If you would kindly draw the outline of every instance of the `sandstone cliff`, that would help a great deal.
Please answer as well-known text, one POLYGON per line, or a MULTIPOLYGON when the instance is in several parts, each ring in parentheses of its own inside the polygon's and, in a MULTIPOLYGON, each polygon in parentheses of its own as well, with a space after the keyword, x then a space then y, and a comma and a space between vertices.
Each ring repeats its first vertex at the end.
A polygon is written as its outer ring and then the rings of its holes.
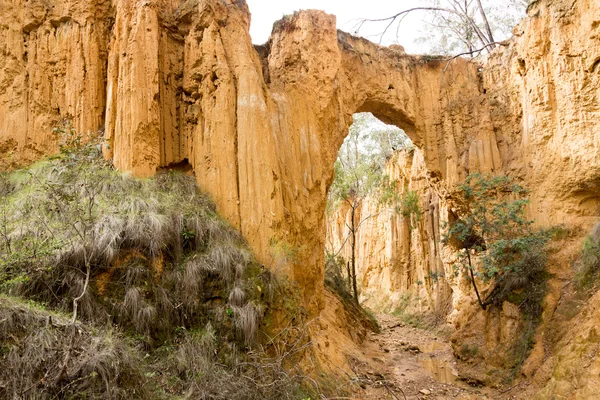
POLYGON ((201 187, 211 193, 224 216, 242 231, 265 264, 277 264, 302 286, 313 310, 318 310, 322 301, 323 219, 326 191, 332 177, 332 164, 355 111, 370 111, 384 121, 401 126, 423 150, 428 167, 450 182, 456 181, 466 170, 458 159, 469 153, 470 141, 475 138, 487 144, 481 156, 496 162, 485 168, 500 168, 496 145, 476 66, 458 59, 449 66, 440 60, 406 55, 336 31, 334 17, 316 11, 297 14, 277 23, 270 41, 257 52, 251 44, 248 29, 250 17, 244 1, 176 1, 60 2, 53 7, 42 1, 13 4, 5 0, 1 3, 4 34, 2 58, 3 106, 2 147, 29 161, 53 150, 54 142, 48 132, 58 118, 71 118, 79 131, 104 129, 115 166, 143 177, 153 174, 158 168, 188 162, 193 168, 201 187), (39 35, 47 35, 48 59, 31 55, 39 35), (39 85, 29 82, 39 75, 39 85), (78 31, 77 41, 70 38, 78 31))
MULTIPOLYGON (((474 171, 509 173, 524 181, 533 191, 530 215, 544 225, 566 222, 583 226, 597 218, 600 201, 600 100, 600 4, 593 0, 536 0, 529 8, 529 16, 515 30, 515 38, 498 49, 482 67, 458 58, 449 63, 439 59, 408 55, 335 30, 335 17, 316 11, 298 13, 277 23, 268 44, 253 47, 248 32, 250 14, 244 0, 56 0, 0 0, 0 150, 5 164, 25 163, 55 151, 56 143, 50 131, 60 118, 69 118, 80 132, 104 130, 109 145, 105 156, 112 158, 116 167, 146 177, 163 168, 191 167, 201 187, 212 195, 222 214, 242 232, 263 263, 293 278, 303 288, 306 304, 314 314, 324 307, 323 286, 324 213, 327 189, 332 180, 334 159, 356 111, 370 111, 380 119, 404 129, 422 153, 422 164, 430 178, 447 187, 474 171)), ((416 254, 412 262, 426 270, 444 270, 435 241, 439 223, 447 217, 444 205, 438 205, 438 191, 419 185, 426 197, 427 215, 420 228, 409 233, 398 220, 395 233, 410 238, 411 248, 399 246, 399 252, 416 254)), ((442 281, 421 289, 432 295, 430 305, 448 310, 449 286, 442 281)), ((419 277, 390 277, 390 293, 418 282, 419 277)), ((555 269, 568 275, 568 265, 557 265, 555 269)))
MULTIPOLYGON (((445 318, 452 309, 452 290, 445 276, 453 273, 449 260, 449 252, 442 256, 441 236, 442 230, 440 224, 447 222, 448 207, 444 185, 425 166, 422 150, 417 149, 397 151, 386 166, 386 174, 395 185, 400 197, 411 191, 419 194, 419 217, 404 218, 396 205, 381 205, 377 195, 367 197, 357 210, 357 221, 364 221, 357 231, 356 264, 362 303, 375 310, 392 311, 409 307, 411 312, 430 312, 445 318)), ((342 202, 341 208, 327 218, 327 233, 326 248, 331 253, 339 252, 348 261, 351 255, 351 247, 348 240, 350 215, 348 206, 342 202)))
MULTIPOLYGON (((528 8, 529 17, 515 28, 515 37, 493 53, 482 67, 482 85, 494 140, 485 139, 486 121, 480 127, 483 135, 465 138, 469 144, 458 160, 459 170, 503 172, 519 178, 532 192, 529 214, 541 226, 562 225, 578 234, 552 244, 549 268, 552 276, 544 306, 543 320, 534 340, 536 346, 521 372, 541 385, 552 375, 552 382, 539 396, 565 395, 573 390, 584 399, 592 393, 581 384, 573 383, 574 375, 565 375, 561 363, 575 355, 557 342, 557 324, 564 324, 564 316, 554 314, 568 287, 564 285, 574 276, 570 266, 578 255, 582 237, 600 216, 598 168, 600 163, 598 150, 599 126, 598 22, 599 4, 592 2, 572 1, 555 3, 535 2, 528 8)), ((425 218, 413 228, 397 214, 387 212, 373 199, 368 199, 360 210, 361 216, 376 215, 359 230, 357 252, 362 298, 367 306, 392 310, 409 306, 411 311, 440 314, 457 329, 453 340, 458 357, 484 359, 486 364, 467 365, 463 373, 488 382, 494 382, 493 369, 502 370, 514 355, 506 353, 524 330, 520 309, 509 303, 492 312, 481 312, 474 304, 474 294, 464 280, 452 274, 453 255, 448 249, 439 248, 440 227, 451 218, 448 196, 445 189, 451 186, 450 176, 440 182, 430 179, 437 175, 416 151, 414 157, 401 156, 388 165, 388 174, 399 181, 399 191, 417 190, 425 218), (479 356, 468 356, 476 348, 479 356)), ((344 237, 346 210, 340 209, 328 225, 328 244, 338 248, 344 237)), ((578 334, 580 346, 593 346, 595 340, 592 332, 587 339, 578 334)), ((580 320, 592 325, 597 321, 590 310, 580 320)), ((577 334, 564 329, 564 342, 577 334)), ((572 364, 573 369, 584 368, 582 364, 572 364)))

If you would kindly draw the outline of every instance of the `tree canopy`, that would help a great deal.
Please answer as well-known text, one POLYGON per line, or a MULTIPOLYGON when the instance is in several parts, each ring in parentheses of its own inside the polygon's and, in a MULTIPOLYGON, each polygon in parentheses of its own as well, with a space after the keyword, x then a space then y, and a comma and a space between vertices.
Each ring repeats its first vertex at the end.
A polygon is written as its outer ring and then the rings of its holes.
POLYGON ((369 113, 354 114, 354 124, 349 128, 349 133, 339 151, 338 157, 335 163, 335 179, 329 190, 328 203, 335 208, 341 200, 353 198, 361 199, 382 185, 385 181, 385 164, 394 151, 412 145, 411 141, 401 129, 383 123, 369 113))
POLYGON ((380 191, 380 203, 389 203, 388 193, 395 193, 395 186, 390 183, 388 178, 385 174, 385 164, 394 151, 413 144, 403 131, 398 128, 384 124, 369 113, 354 114, 354 124, 349 128, 349 133, 340 150, 335 165, 335 179, 329 190, 328 197, 327 211, 330 212, 338 208, 341 202, 345 202, 350 208, 350 220, 347 224, 348 234, 339 250, 331 249, 327 259, 335 259, 348 240, 351 247, 350 261, 346 265, 348 281, 348 285, 352 293, 354 301, 358 304, 358 294, 356 274, 356 235, 362 224, 374 215, 360 215, 357 211, 366 197, 380 191))

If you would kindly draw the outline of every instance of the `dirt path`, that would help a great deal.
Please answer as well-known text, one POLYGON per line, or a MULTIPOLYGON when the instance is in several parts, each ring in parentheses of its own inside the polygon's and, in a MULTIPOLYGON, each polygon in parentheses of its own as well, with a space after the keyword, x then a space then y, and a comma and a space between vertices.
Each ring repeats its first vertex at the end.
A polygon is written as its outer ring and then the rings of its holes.
POLYGON ((379 315, 378 319, 382 329, 380 334, 372 334, 365 343, 364 354, 371 361, 368 366, 362 362, 355 365, 355 371, 361 378, 361 385, 367 392, 365 399, 408 400, 420 399, 424 400, 433 399, 491 399, 490 390, 485 388, 474 388, 457 379, 455 363, 449 342, 441 336, 433 332, 407 326, 398 319, 389 315, 379 315))

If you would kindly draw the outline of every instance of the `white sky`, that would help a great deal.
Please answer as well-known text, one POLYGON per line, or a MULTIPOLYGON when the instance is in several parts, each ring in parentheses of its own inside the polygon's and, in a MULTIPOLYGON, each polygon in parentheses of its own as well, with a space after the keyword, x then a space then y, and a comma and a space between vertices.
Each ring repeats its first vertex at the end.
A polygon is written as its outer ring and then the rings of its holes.
MULTIPOLYGON (((291 14, 295 11, 303 9, 318 9, 337 16, 337 28, 353 34, 357 19, 364 18, 376 19, 388 17, 402 10, 418 6, 421 2, 417 0, 281 0, 246 0, 252 14, 252 22, 250 31, 254 44, 261 44, 266 42, 271 32, 273 23, 287 14, 291 14)), ((423 52, 422 46, 412 42, 419 36, 419 30, 424 26, 421 21, 423 14, 416 12, 407 17, 401 24, 398 39, 396 39, 396 29, 384 38, 383 44, 387 45, 397 43, 405 47, 407 52, 415 54, 423 52)), ((378 36, 368 36, 380 34, 384 27, 380 24, 371 24, 363 27, 359 34, 375 42, 380 41, 378 36)))

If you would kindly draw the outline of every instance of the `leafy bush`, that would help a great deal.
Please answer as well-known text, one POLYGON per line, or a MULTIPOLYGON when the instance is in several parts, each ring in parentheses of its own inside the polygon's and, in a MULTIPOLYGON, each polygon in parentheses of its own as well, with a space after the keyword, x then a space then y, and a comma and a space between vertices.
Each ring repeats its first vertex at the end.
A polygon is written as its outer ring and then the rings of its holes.
MULTIPOLYGON (((455 196, 462 202, 463 208, 459 218, 450 226, 444 239, 444 243, 452 243, 459 248, 457 265, 466 269, 470 275, 479 304, 485 310, 489 304, 499 304, 510 297, 516 291, 523 290, 524 296, 521 303, 528 303, 535 308, 539 308, 545 289, 547 252, 545 247, 549 239, 549 232, 532 228, 533 221, 525 219, 525 208, 528 203, 526 190, 507 176, 489 176, 471 173, 463 184, 459 185, 455 196), (481 299, 475 280, 476 276, 487 282, 492 280, 496 284, 485 300, 481 299), (472 260, 472 255, 477 256, 477 260, 472 260)), ((539 314, 539 310, 532 313, 539 314)))
POLYGON ((542 230, 533 228, 533 221, 526 219, 525 208, 528 203, 527 190, 507 176, 493 176, 477 174, 470 174, 464 183, 458 186, 455 197, 459 202, 460 210, 458 219, 451 224, 443 241, 459 248, 457 267, 465 269, 468 273, 480 306, 485 311, 489 305, 500 306, 505 300, 515 304, 523 311, 524 319, 520 336, 516 338, 510 350, 511 365, 506 366, 511 372, 510 379, 519 371, 534 343, 533 339, 542 314, 542 304, 547 288, 547 277, 546 266, 548 254, 546 246, 552 234, 552 230, 542 230), (485 282, 492 282, 491 289, 483 300, 476 284, 476 276, 485 282))
POLYGON ((421 218, 422 214, 421 208, 419 204, 420 198, 417 192, 408 190, 402 198, 400 206, 400 212, 402 216, 410 222, 410 227, 412 228, 416 227, 416 225, 421 218))

